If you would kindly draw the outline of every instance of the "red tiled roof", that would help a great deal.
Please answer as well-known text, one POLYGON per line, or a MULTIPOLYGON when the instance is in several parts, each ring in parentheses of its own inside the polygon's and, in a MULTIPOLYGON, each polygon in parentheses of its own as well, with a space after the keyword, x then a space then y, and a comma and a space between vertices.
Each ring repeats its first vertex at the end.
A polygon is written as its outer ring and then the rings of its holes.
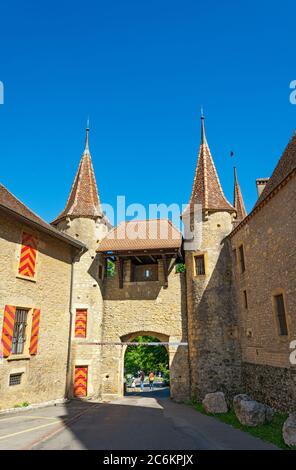
POLYGON ((255 205, 256 208, 263 200, 267 198, 270 193, 296 168, 296 130, 295 132, 283 153, 278 163, 266 185, 255 205))
POLYGON ((80 162, 78 170, 73 183, 67 203, 65 208, 51 224, 56 224, 61 220, 67 217, 74 218, 80 217, 95 218, 103 216, 102 211, 93 167, 91 157, 88 146, 88 129, 87 131, 86 146, 80 162))
POLYGON ((182 234, 169 220, 163 219, 153 219, 151 220, 135 220, 121 223, 115 228, 109 232, 99 245, 98 252, 125 251, 141 250, 178 249, 181 247, 182 239, 182 234))
POLYGON ((232 205, 229 203, 224 195, 219 179, 213 160, 205 135, 204 124, 204 119, 202 116, 202 136, 198 158, 189 205, 191 207, 195 204, 201 204, 203 210, 221 210, 233 212, 235 211, 232 205))
POLYGON ((283 153, 271 177, 268 181, 264 189, 251 212, 237 225, 229 235, 230 238, 237 232, 254 216, 262 209, 277 192, 281 190, 281 187, 285 185, 291 178, 295 178, 296 172, 296 131, 283 153))
POLYGON ((234 207, 236 210, 237 215, 236 218, 236 222, 239 222, 244 219, 247 215, 241 191, 237 177, 236 167, 235 169, 234 167, 234 207))
POLYGON ((67 243, 72 245, 76 247, 85 247, 82 243, 63 233, 59 231, 46 222, 32 211, 18 199, 1 184, 0 185, 0 208, 15 217, 20 218, 29 225, 32 225, 36 228, 49 234, 50 235, 60 239, 67 243))

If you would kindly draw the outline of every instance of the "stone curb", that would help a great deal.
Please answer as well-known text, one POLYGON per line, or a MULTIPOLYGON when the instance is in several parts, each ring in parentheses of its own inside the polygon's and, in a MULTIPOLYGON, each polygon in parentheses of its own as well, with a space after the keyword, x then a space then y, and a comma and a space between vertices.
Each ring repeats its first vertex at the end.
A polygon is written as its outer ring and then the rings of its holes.
POLYGON ((56 399, 58 400, 53 400, 46 402, 39 403, 26 406, 22 406, 15 408, 11 408, 4 410, 0 410, 0 415, 12 414, 25 411, 29 411, 35 409, 48 407, 53 405, 60 404, 68 403, 71 401, 68 399, 56 399))

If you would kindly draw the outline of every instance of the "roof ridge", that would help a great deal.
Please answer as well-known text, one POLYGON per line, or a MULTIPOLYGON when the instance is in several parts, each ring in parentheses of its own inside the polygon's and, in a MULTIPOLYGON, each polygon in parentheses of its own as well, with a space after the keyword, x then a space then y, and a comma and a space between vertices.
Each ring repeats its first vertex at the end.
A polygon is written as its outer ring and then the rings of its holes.
POLYGON ((37 225, 40 231, 45 231, 53 236, 68 242, 73 245, 82 247, 86 246, 69 235, 61 232, 47 222, 36 213, 33 211, 17 197, 0 182, 0 207, 19 218, 25 221, 28 225, 32 224, 33 226, 37 225), (7 199, 2 201, 1 192, 4 193, 3 197, 7 199))

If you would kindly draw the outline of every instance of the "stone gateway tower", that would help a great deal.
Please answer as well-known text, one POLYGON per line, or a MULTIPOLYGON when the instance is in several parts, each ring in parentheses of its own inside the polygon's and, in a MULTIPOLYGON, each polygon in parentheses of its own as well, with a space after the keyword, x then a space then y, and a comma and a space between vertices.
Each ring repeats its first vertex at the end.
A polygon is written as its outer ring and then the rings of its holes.
POLYGON ((189 357, 191 373, 191 395, 199 399, 203 399, 206 393, 213 392, 220 390, 225 392, 227 396, 233 395, 239 389, 240 377, 240 358, 238 336, 238 327, 235 312, 233 306, 233 294, 231 256, 227 235, 232 231, 236 210, 225 198, 206 138, 203 115, 201 121, 201 141, 191 197, 188 207, 192 216, 195 204, 201 205, 202 216, 200 237, 202 241, 197 251, 185 251, 187 290, 189 357))
POLYGON ((100 350, 97 345, 87 343, 97 343, 101 341, 101 333, 103 313, 103 300, 101 291, 104 268, 96 251, 99 241, 105 236, 109 229, 109 224, 103 215, 89 148, 89 128, 87 127, 85 148, 65 208, 61 213, 52 223, 57 228, 84 243, 88 249, 81 257, 79 263, 75 263, 73 279, 71 312, 72 310, 72 346, 71 357, 72 371, 69 377, 69 392, 79 396, 99 395, 100 385, 98 381, 100 366, 100 350))

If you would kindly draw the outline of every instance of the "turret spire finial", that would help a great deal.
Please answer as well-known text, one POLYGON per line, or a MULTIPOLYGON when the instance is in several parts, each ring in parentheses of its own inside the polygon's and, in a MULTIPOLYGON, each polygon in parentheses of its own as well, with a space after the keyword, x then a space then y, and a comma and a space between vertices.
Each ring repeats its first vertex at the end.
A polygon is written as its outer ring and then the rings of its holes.
POLYGON ((88 153, 89 155, 89 131, 90 127, 89 120, 89 116, 87 119, 86 132, 86 136, 85 145, 84 154, 88 153))
POLYGON ((203 107, 201 107, 201 144, 205 144, 207 143, 205 131, 205 126, 204 121, 205 119, 204 114, 203 107))

